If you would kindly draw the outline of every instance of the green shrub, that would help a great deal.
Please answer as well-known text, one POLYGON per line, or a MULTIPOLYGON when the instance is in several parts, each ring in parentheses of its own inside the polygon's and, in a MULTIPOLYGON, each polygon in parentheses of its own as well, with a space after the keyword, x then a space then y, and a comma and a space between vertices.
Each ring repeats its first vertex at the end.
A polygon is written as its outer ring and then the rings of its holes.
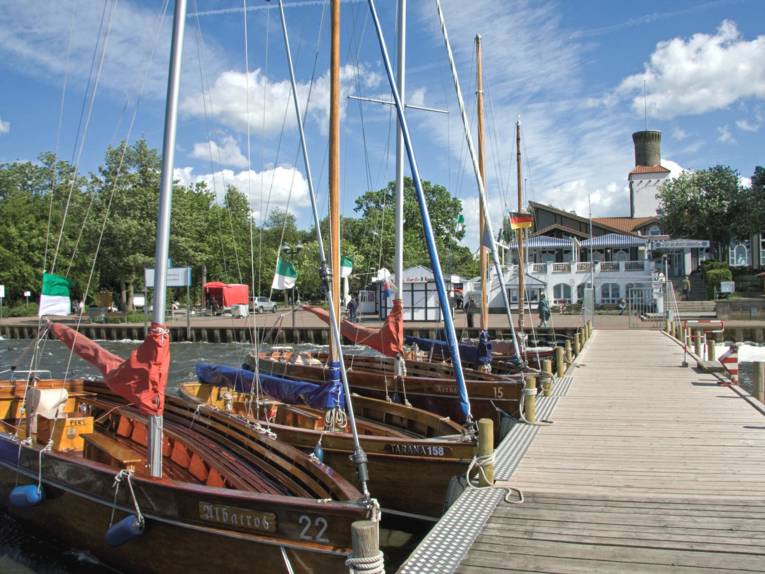
POLYGON ((36 316, 38 313, 38 305, 35 301, 28 304, 21 303, 10 307, 3 307, 3 311, 2 313, 3 317, 21 317, 36 316))
POLYGON ((707 290, 707 294, 710 299, 713 298, 715 293, 719 293, 721 281, 731 281, 733 276, 731 270, 727 267, 725 268, 711 269, 705 272, 705 279, 707 290))
POLYGON ((727 262, 714 259, 705 260, 702 264, 704 273, 706 276, 706 272, 715 269, 728 269, 729 267, 727 262))

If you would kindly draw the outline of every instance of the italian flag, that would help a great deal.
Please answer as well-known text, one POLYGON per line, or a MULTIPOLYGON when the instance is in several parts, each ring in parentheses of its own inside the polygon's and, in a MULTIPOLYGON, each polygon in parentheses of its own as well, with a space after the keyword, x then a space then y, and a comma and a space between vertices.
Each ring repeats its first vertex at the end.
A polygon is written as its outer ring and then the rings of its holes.
POLYGON ((43 273, 42 287, 38 316, 51 315, 69 315, 71 309, 70 294, 69 290, 70 286, 70 282, 67 278, 52 274, 43 273))
POLYGON ((297 273, 291 263, 278 257, 276 269, 272 284, 272 289, 278 290, 291 289, 295 286, 296 283, 297 273))
POLYGON ((341 258, 341 278, 345 278, 349 277, 352 271, 353 265, 352 260, 345 256, 341 258))

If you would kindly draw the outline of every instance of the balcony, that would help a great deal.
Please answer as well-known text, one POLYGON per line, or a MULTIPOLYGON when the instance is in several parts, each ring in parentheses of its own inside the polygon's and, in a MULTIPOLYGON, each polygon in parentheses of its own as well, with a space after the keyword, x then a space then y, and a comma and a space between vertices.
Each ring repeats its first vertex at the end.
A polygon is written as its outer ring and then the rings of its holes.
POLYGON ((553 263, 552 268, 553 273, 571 273, 571 263, 567 262, 565 263, 553 263))

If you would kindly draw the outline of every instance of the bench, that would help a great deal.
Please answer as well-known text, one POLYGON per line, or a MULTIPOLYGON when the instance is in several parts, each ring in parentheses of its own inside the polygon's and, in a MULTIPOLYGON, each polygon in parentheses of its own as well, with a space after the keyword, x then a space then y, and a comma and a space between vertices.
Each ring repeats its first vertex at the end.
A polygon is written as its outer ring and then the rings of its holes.
POLYGON ((115 439, 106 435, 98 433, 82 435, 85 443, 84 452, 85 458, 104 463, 116 468, 126 468, 131 470, 135 470, 137 465, 145 462, 144 456, 135 450, 115 439))

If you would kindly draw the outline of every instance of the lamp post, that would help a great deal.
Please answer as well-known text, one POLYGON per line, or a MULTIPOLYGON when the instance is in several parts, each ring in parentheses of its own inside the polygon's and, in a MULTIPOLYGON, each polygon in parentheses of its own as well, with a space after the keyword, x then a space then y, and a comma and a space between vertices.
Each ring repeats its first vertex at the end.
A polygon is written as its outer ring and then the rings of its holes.
MULTIPOLYGON (((292 256, 298 257, 303 248, 303 244, 298 241, 294 246, 285 243, 282 247, 282 251, 288 259, 292 259, 292 256)), ((291 305, 292 327, 294 330, 295 326, 295 316, 296 310, 295 306, 296 292, 296 284, 292 287, 291 300, 291 305)))

